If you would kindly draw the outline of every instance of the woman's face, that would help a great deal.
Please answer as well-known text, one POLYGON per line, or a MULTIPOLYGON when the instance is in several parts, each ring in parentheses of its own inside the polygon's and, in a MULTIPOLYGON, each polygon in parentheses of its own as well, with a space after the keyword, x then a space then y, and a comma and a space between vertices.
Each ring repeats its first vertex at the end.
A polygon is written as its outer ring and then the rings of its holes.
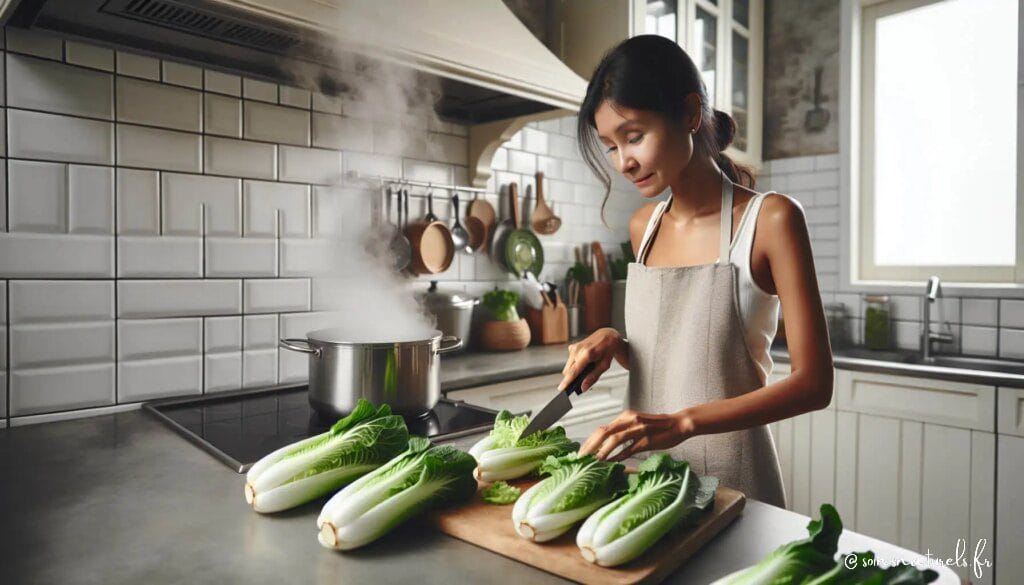
POLYGON ((634 184, 644 197, 656 197, 678 178, 691 159, 693 152, 693 144, 689 134, 682 124, 674 125, 657 113, 618 105, 605 99, 595 113, 595 124, 599 138, 614 168, 634 184))

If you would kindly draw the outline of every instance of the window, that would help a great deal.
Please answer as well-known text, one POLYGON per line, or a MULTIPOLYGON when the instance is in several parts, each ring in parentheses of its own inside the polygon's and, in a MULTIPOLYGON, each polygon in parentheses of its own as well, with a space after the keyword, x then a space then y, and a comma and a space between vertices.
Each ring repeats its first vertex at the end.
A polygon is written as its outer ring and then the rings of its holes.
POLYGON ((1024 260, 1020 245, 1023 226, 1018 221, 1022 188, 1017 184, 1018 136, 1018 0, 897 0, 867 6, 862 13, 861 156, 860 160, 859 279, 920 282, 933 273, 948 281, 983 283, 1024 282, 1024 260))

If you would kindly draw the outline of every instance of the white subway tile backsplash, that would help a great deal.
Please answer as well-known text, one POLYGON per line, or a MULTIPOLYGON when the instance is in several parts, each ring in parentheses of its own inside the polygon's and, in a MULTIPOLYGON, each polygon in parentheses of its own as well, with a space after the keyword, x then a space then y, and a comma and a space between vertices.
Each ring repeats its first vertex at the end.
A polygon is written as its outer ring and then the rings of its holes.
POLYGON ((813 171, 815 163, 814 157, 796 157, 792 158, 782 159, 771 161, 771 172, 773 176, 777 174, 796 173, 813 171))
POLYGON ((117 81, 117 121, 136 123, 199 133, 202 129, 202 92, 182 87, 124 77, 119 77, 117 81))
POLYGON ((240 138, 242 134, 242 115, 241 100, 237 98, 207 93, 204 98, 205 108, 205 126, 204 131, 208 134, 220 135, 240 138))
POLYGON ((14 324, 31 323, 64 323, 76 321, 97 321, 114 319, 114 285, 112 281, 74 281, 68 280, 54 281, 35 280, 31 281, 9 281, 9 301, 10 323, 14 324))
MULTIPOLYGON (((439 163, 428 162, 411 159, 405 159, 403 162, 403 171, 402 176, 407 179, 442 184, 452 184, 452 166, 439 163)), ((439 191, 436 195, 441 195, 439 191)))
POLYGON ((154 280, 118 281, 118 317, 130 318, 238 314, 242 312, 242 292, 241 282, 237 280, 208 280, 154 280))
POLYGON ((114 72, 114 51, 109 49, 85 43, 68 40, 65 43, 65 59, 67 63, 101 70, 110 72, 114 72))
POLYGON ((206 277, 277 277, 278 260, 277 256, 278 240, 271 238, 211 238, 206 238, 206 277))
POLYGON ((6 61, 7 83, 7 104, 12 107, 111 120, 113 116, 112 78, 110 74, 36 58, 8 53, 6 61))
POLYGON ((198 89, 203 89, 203 72, 201 68, 170 61, 162 61, 162 79, 165 83, 198 89))
POLYGON ((116 51, 116 68, 118 74, 158 81, 160 78, 160 60, 155 58, 149 57, 127 52, 116 51))
POLYGON ((469 156, 468 151, 468 141, 466 138, 448 134, 430 133, 427 139, 427 149, 428 158, 435 161, 458 165, 467 165, 469 156))
POLYGON ((243 353, 243 375, 242 384, 244 388, 254 388, 276 384, 278 380, 278 349, 262 349, 260 350, 248 350, 243 353))
POLYGON ((997 352, 998 329, 991 327, 982 327, 963 325, 961 331, 961 335, 962 345, 961 349, 962 353, 970 355, 991 356, 995 356, 997 352))
POLYGON ((279 178, 283 181, 305 182, 315 184, 331 184, 339 179, 341 171, 341 155, 338 151, 290 146, 279 146, 280 160, 279 178))
POLYGON ((279 86, 280 104, 299 108, 309 110, 311 106, 311 92, 308 90, 286 86, 279 86))
POLYGON ((204 351, 209 352, 228 352, 242 349, 242 316, 236 316, 232 317, 217 317, 205 319, 205 338, 204 351))
POLYGON ((110 362, 114 360, 115 334, 113 321, 99 321, 101 322, 58 323, 15 325, 10 327, 10 369, 25 369, 102 362, 110 362))
POLYGON ((537 129, 527 127, 522 130, 522 146, 523 150, 529 151, 534 154, 545 155, 549 153, 548 133, 537 129))
POLYGON ((109 122, 7 108, 7 141, 9 148, 9 156, 20 158, 113 165, 113 125, 109 122))
POLYGON ((278 315, 254 315, 256 316, 245 315, 243 325, 243 348, 246 350, 276 348, 278 344, 278 315))
POLYGON ((309 237, 311 228, 310 215, 311 202, 309 186, 303 185, 254 181, 245 181, 243 185, 244 201, 243 235, 250 236, 309 237))
POLYGON ((400 175, 402 171, 402 159, 397 157, 357 152, 350 152, 346 151, 344 154, 344 168, 345 172, 356 171, 370 175, 374 175, 396 177, 400 175))
POLYGON ((1005 299, 1001 299, 999 310, 999 325, 1003 327, 1024 328, 1024 300, 1005 299))
POLYGON ((273 279, 269 280, 246 280, 244 284, 244 301, 243 305, 245 313, 269 313, 299 311, 308 311, 310 307, 310 282, 306 279, 273 279))
POLYGON ((68 165, 67 171, 69 210, 68 217, 69 233, 110 235, 114 233, 114 169, 110 167, 68 165))
POLYGON ((198 134, 121 124, 117 124, 117 163, 121 166, 148 168, 171 171, 200 172, 202 168, 202 146, 198 134))
POLYGON ((0 278, 26 278, 47 277, 70 278, 82 277, 113 278, 113 236, 18 233, 0 233, 0 278))
POLYGON ((118 324, 118 360, 123 361, 197 355, 203 352, 203 326, 201 318, 179 318, 175 319, 119 319, 118 324))
POLYGON ((201 394, 203 385, 203 365, 201 356, 190 356, 163 359, 122 362, 118 364, 118 402, 123 403, 150 400, 169 397, 201 394))
POLYGON ((248 78, 243 78, 243 95, 246 99, 257 100, 273 103, 277 103, 278 99, 278 89, 276 84, 264 81, 248 78))
POLYGON ((987 299, 965 298, 962 301, 963 324, 995 326, 999 325, 998 318, 998 299, 987 299))
POLYGON ((160 233, 160 215, 159 194, 160 184, 159 173, 155 171, 128 169, 117 169, 117 233, 123 235, 134 235, 138 234, 155 235, 160 233))
POLYGON ((999 357, 1014 359, 1024 359, 1024 329, 1013 329, 1002 327, 999 330, 999 357))
POLYGON ((276 178, 276 145, 225 138, 204 137, 205 147, 205 160, 206 172, 210 174, 244 177, 272 179, 276 178))
POLYGON ((204 72, 204 86, 206 91, 241 97, 241 78, 235 75, 207 69, 204 72))
POLYGON ((241 179, 170 173, 162 173, 162 217, 163 233, 175 235, 241 236, 241 179), (205 215, 205 226, 201 223, 205 215))
POLYGON ((280 239, 280 272, 279 276, 286 277, 314 276, 327 274, 332 269, 330 260, 343 244, 322 238, 315 239, 280 239))
POLYGON ((114 363, 106 363, 20 370, 11 370, 9 394, 11 416, 17 416, 109 405, 115 404, 114 363))
POLYGON ((10 232, 49 232, 62 233, 67 231, 67 164, 16 160, 8 160, 9 176, 9 187, 8 194, 9 210, 8 215, 10 232))
POLYGON ((342 101, 340 98, 336 97, 327 96, 323 94, 314 92, 312 95, 312 110, 328 113, 338 114, 342 114, 342 101))
POLYGON ((243 106, 243 119, 244 137, 248 139, 303 146, 310 146, 310 112, 288 107, 269 104, 246 100, 243 106))
POLYGON ((318 147, 359 151, 367 153, 373 151, 373 131, 371 123, 361 119, 317 112, 313 112, 311 121, 312 129, 312 145, 318 147))
POLYGON ((243 378, 242 373, 242 351, 234 351, 236 352, 208 354, 205 358, 204 379, 204 392, 213 392, 237 390, 242 387, 243 378))
POLYGON ((5 45, 7 50, 19 53, 28 54, 59 61, 62 57, 62 39, 58 36, 36 30, 30 30, 13 27, 5 28, 5 45))
POLYGON ((203 254, 203 239, 199 237, 148 237, 122 236, 117 239, 118 253, 118 266, 117 277, 122 278, 157 277, 164 278, 198 278, 203 276, 202 268, 203 254))

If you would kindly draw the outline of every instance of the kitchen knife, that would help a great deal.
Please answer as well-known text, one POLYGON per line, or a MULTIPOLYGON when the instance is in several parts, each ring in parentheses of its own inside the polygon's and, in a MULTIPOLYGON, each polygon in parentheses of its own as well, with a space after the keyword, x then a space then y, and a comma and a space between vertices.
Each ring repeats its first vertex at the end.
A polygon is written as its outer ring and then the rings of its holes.
POLYGON ((547 429, 557 422, 573 407, 569 397, 573 394, 582 394, 582 384, 587 375, 594 370, 596 364, 591 362, 584 369, 564 390, 557 393, 555 397, 536 414, 525 429, 520 433, 520 438, 528 436, 536 432, 547 429))

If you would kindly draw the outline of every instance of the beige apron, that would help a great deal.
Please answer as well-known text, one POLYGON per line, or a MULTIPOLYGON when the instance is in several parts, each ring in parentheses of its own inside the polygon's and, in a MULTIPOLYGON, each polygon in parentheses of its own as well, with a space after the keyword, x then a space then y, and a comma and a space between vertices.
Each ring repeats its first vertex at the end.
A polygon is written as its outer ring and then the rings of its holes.
MULTIPOLYGON (((758 368, 745 343, 743 323, 739 313, 736 266, 730 262, 729 253, 732 224, 733 183, 723 175, 720 251, 719 259, 713 264, 681 267, 647 267, 644 262, 662 217, 661 208, 653 215, 635 262, 628 265, 625 322, 630 351, 629 395, 631 408, 642 412, 669 413, 688 407, 741 395, 762 387, 758 368)), ((744 430, 692 437, 668 451, 675 457, 686 459, 698 474, 717 476, 723 485, 739 490, 752 499, 785 508, 785 499, 778 456, 768 427, 763 425, 744 430)))

